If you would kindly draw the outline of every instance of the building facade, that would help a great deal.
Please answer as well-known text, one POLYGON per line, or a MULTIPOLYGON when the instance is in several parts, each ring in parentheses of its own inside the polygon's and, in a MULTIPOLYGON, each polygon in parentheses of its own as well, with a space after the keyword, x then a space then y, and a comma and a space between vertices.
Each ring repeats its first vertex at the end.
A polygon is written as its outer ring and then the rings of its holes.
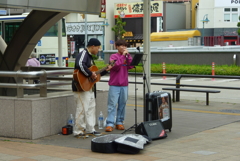
POLYGON ((204 30, 204 36, 208 38, 212 38, 221 37, 224 45, 239 45, 238 35, 237 32, 238 28, 237 27, 237 23, 239 22, 240 8, 240 2, 237 0, 211 0, 213 1, 205 0, 199 0, 199 4, 196 8, 196 22, 197 26, 196 27, 203 33, 204 30), (202 21, 206 18, 206 14, 208 18, 208 23, 202 21))

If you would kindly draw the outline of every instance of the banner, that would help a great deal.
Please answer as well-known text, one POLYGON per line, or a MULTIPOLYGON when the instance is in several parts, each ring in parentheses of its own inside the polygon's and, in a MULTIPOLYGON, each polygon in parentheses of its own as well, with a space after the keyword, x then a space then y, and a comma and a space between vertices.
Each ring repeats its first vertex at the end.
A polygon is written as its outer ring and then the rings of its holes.
MULTIPOLYGON (((130 18, 139 17, 143 17, 143 2, 136 2, 134 3, 115 3, 114 6, 114 16, 116 19, 119 15, 122 18, 130 18)), ((151 17, 160 17, 164 14, 162 14, 163 10, 163 2, 161 1, 151 1, 151 17)))
POLYGON ((66 31, 67 35, 84 35, 85 33, 85 31, 87 29, 87 34, 90 35, 95 34, 93 35, 99 34, 103 34, 103 23, 105 22, 88 22, 87 25, 86 29, 85 28, 85 23, 83 22, 69 22, 71 23, 66 23, 66 31))
POLYGON ((240 7, 240 0, 215 0, 215 7, 220 7, 224 8, 231 7, 240 7))
POLYGON ((102 18, 106 18, 106 1, 105 0, 101 0, 101 13, 100 17, 102 18))
POLYGON ((71 54, 74 54, 75 50, 75 41, 71 41, 71 54))

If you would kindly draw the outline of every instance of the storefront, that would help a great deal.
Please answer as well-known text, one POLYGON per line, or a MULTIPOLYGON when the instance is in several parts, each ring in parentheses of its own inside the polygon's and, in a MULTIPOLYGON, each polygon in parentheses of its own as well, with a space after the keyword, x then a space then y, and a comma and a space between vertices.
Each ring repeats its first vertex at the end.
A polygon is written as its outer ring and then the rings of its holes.
POLYGON ((96 38, 101 42, 102 46, 101 48, 104 49, 104 25, 103 27, 104 22, 88 22, 87 25, 87 33, 85 33, 85 24, 84 22, 80 23, 70 22, 72 23, 66 23, 66 31, 68 39, 68 51, 69 57, 73 57, 83 49, 86 47, 85 40, 85 35, 87 35, 87 41, 92 38, 96 38))
MULTIPOLYGON (((114 8, 114 16, 116 19, 119 15, 122 18, 123 22, 126 22, 126 26, 124 26, 124 30, 127 31, 124 35, 124 39, 129 43, 129 47, 133 47, 142 46, 143 42, 143 2, 135 2, 133 3, 115 3, 114 8)), ((151 1, 151 32, 161 32, 162 30, 163 2, 161 1, 151 1)))

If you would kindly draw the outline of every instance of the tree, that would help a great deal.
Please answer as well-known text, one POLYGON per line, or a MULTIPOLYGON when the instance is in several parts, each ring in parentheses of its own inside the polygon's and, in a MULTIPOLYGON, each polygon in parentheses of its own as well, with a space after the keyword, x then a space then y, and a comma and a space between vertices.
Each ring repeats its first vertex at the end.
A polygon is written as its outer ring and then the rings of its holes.
POLYGON ((126 32, 123 27, 127 24, 126 23, 125 21, 124 23, 120 17, 119 15, 116 20, 117 20, 117 21, 114 27, 112 27, 112 31, 114 31, 116 36, 117 36, 118 41, 120 39, 124 39, 123 34, 126 32))
MULTIPOLYGON (((238 31, 237 30, 238 34, 239 36, 240 34, 240 22, 237 23, 238 31)), ((240 21, 240 17, 239 15, 239 19, 240 21)))

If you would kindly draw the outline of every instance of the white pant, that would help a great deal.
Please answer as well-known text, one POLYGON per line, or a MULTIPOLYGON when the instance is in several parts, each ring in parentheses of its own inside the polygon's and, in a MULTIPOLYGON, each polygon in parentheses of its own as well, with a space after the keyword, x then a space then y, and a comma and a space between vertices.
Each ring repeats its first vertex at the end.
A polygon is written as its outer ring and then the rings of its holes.
POLYGON ((95 106, 96 106, 94 95, 94 93, 91 89, 91 91, 81 92, 74 92, 74 97, 77 107, 76 106, 75 124, 73 130, 73 134, 76 135, 80 134, 81 133, 85 130, 86 133, 91 133, 95 131, 95 128, 94 128, 96 120, 96 115, 95 117, 96 110, 95 106))

